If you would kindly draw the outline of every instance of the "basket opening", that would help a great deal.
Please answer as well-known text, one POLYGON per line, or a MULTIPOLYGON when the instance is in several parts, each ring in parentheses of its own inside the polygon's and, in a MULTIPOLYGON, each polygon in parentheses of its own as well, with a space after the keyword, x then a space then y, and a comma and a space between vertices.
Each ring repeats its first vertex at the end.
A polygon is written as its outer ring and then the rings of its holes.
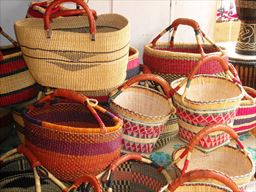
MULTIPOLYGON (((92 115, 84 105, 77 103, 58 103, 47 107, 34 110, 30 113, 30 117, 31 116, 35 119, 47 122, 54 123, 59 125, 63 125, 76 127, 99 128, 99 126, 97 122, 92 115)), ((111 126, 115 126, 115 125, 111 117, 108 116, 99 112, 98 113, 98 114, 106 126, 110 127, 111 126)))

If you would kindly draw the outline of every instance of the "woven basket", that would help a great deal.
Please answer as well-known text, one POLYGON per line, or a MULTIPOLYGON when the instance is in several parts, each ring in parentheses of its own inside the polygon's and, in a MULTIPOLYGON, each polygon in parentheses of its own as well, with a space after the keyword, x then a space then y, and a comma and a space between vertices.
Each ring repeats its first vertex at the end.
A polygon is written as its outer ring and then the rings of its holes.
MULTIPOLYGON (((144 50, 143 59, 144 64, 148 66, 152 72, 161 76, 169 82, 185 76, 190 72, 201 58, 205 55, 221 55, 226 58, 226 49, 216 46, 201 30, 198 23, 190 19, 180 18, 175 20, 172 24, 160 33, 151 43, 144 46, 144 50), (196 37, 197 44, 179 43, 174 43, 174 38, 177 29, 179 25, 186 25, 190 26, 194 29, 196 37), (165 34, 173 29, 173 31, 170 42, 158 43, 156 42, 165 34), (202 44, 200 39, 201 37, 211 44, 202 44)), ((200 69, 197 73, 202 74, 208 74, 223 75, 223 69, 213 61, 208 63, 200 69)))
POLYGON ((134 48, 135 47, 130 47, 129 52, 129 56, 127 68, 126 75, 126 79, 129 79, 133 77, 134 76, 138 75, 141 71, 139 56, 139 52, 138 49, 134 48))
MULTIPOLYGON (((202 59, 187 78, 183 78, 176 80, 171 83, 171 88, 172 86, 174 94, 173 98, 175 107, 176 105, 179 127, 179 137, 186 142, 188 142, 202 129, 206 126, 214 124, 225 124, 232 125, 238 107, 239 107, 241 100, 244 95, 243 87, 238 84, 239 80, 234 77, 230 71, 228 65, 225 60, 218 56, 207 56, 203 59, 202 59), (220 77, 208 75, 194 75, 202 65, 206 65, 210 61, 218 61, 227 75, 227 77, 232 79, 230 80, 220 77)), ((228 135, 222 132, 216 132, 205 137, 199 142, 197 147, 205 151, 209 151, 228 142, 228 135)))
POLYGON ((105 183, 103 180, 103 187, 105 191, 112 192, 133 192, 137 191, 144 192, 158 192, 161 187, 169 183, 171 179, 166 170, 150 160, 138 154, 129 153, 121 157, 113 163, 111 165, 109 169, 107 177, 105 183))
POLYGON ((122 118, 124 122, 123 129, 123 148, 124 150, 142 153, 150 153, 153 149, 156 142, 158 138, 171 114, 175 111, 173 107, 170 99, 169 94, 170 89, 168 83, 162 78, 158 76, 151 74, 143 74, 134 77, 129 80, 120 87, 114 92, 110 94, 110 109, 117 114, 122 118), (161 85, 164 89, 166 96, 152 89, 137 85, 135 86, 130 86, 141 81, 153 81, 161 85))
MULTIPOLYGON (((166 185, 166 189, 167 187, 169 192, 220 192, 242 192, 237 186, 230 178, 223 174, 222 173, 210 170, 193 170, 176 179, 176 180, 167 186, 166 185), (225 187, 215 184, 209 183, 208 184, 207 179, 215 180, 225 185, 225 187), (198 179, 204 179, 207 181, 201 182, 197 182, 198 179)), ((163 189, 162 191, 159 192, 163 192, 163 189)))
POLYGON ((12 45, 0 47, 0 107, 8 107, 12 105, 18 104, 33 98, 37 95, 38 89, 37 91, 37 86, 29 71, 23 58, 19 46, 16 41, 15 41, 7 34, 3 31, 0 26, 0 34, 7 38, 12 44, 12 45))
POLYGON ((248 153, 235 132, 231 127, 224 125, 217 125, 213 126, 210 126, 200 131, 193 139, 189 144, 188 147, 183 147, 173 152, 172 156, 174 165, 177 171, 177 175, 183 174, 187 171, 198 169, 210 169, 218 171, 228 175, 235 183, 241 187, 249 182, 252 178, 255 172, 255 166, 253 161, 249 153, 248 153), (232 147, 227 145, 219 148, 215 150, 208 154, 206 154, 196 149, 194 149, 196 144, 205 136, 211 133, 216 132, 224 131, 230 135, 236 142, 238 144, 239 148, 232 147), (240 164, 243 166, 238 166, 240 164))
POLYGON ((1 157, 0 173, 0 191, 3 192, 42 192, 40 191, 47 192, 61 192, 65 192, 78 190, 84 189, 97 192, 102 192, 101 186, 99 182, 95 177, 88 175, 84 175, 83 177, 77 178, 75 182, 71 185, 63 182, 59 180, 54 176, 44 167, 41 164, 36 158, 24 145, 20 145, 18 148, 8 152, 8 154, 1 157))
MULTIPOLYGON (((92 12, 82 0, 57 0, 49 5, 44 16, 44 20, 41 19, 31 18, 20 20, 15 23, 15 30, 26 62, 33 76, 39 84, 49 87, 69 89, 79 91, 108 91, 123 83, 125 79, 128 60, 130 33, 128 20, 123 16, 116 14, 107 14, 99 15, 95 22, 92 12), (88 16, 77 16, 61 17, 54 19, 50 24, 51 16, 51 10, 56 6, 65 2, 73 2, 83 7, 88 16)), ((72 13, 72 10, 68 10, 67 13, 72 13)))
POLYGON ((111 113, 99 106, 95 100, 89 99, 87 97, 71 91, 56 89, 54 93, 43 98, 23 112, 25 127, 25 145, 29 148, 48 170, 52 172, 55 176, 64 181, 71 181, 86 174, 91 174, 96 175, 103 171, 111 162, 119 157, 121 146, 121 133, 122 121, 111 113), (100 111, 99 115, 95 110, 100 111), (67 99, 57 99, 63 97, 67 99))
POLYGON ((244 86, 245 91, 251 96, 254 98, 254 102, 251 102, 251 100, 245 98, 245 100, 243 100, 236 114, 236 116, 234 122, 233 129, 238 133, 243 133, 251 130, 255 128, 256 128, 256 90, 252 88, 244 86))
POLYGON ((12 112, 8 109, 0 109, 0 142, 1 142, 8 137, 8 136, 11 132, 12 128, 12 120, 13 120, 10 112, 12 112))

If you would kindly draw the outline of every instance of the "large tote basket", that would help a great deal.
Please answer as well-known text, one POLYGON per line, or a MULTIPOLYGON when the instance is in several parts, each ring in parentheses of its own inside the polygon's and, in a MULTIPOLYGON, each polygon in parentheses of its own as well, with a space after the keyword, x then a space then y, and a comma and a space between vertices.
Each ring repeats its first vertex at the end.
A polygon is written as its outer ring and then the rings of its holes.
POLYGON ((17 42, 12 39, 8 34, 3 31, 0 26, 0 34, 7 38, 12 44, 8 46, 1 46, 0 49, 0 107, 8 107, 31 99, 35 97, 38 92, 38 88, 35 81, 32 77, 22 56, 20 48, 17 42))
POLYGON ((86 191, 102 192, 101 186, 98 180, 95 176, 85 175, 81 177, 76 179, 74 183, 70 185, 71 184, 64 183, 58 179, 47 170, 34 155, 34 154, 23 145, 20 145, 17 149, 13 149, 4 155, 0 158, 1 162, 0 167, 0 191, 3 192, 58 192, 64 192, 75 191, 81 189, 87 189, 86 191))
MULTIPOLYGON (((201 58, 205 55, 212 55, 212 54, 221 56, 226 57, 226 50, 215 45, 201 30, 199 24, 195 21, 191 19, 179 18, 174 21, 173 23, 164 30, 149 44, 145 45, 143 58, 144 64, 148 66, 152 72, 161 76, 165 78, 169 82, 185 76, 189 73, 201 58), (193 28, 195 32, 197 44, 187 43, 174 43, 174 38, 177 28, 181 25, 185 25, 189 26, 193 28), (173 30, 170 42, 158 43, 157 42, 163 35, 173 30), (200 38, 205 39, 210 44, 202 44, 200 38)), ((220 66, 215 63, 217 62, 211 61, 201 68, 197 73, 202 74, 212 74, 221 75, 223 71, 220 66)))
POLYGON ((118 90, 110 94, 110 108, 123 119, 124 123, 123 128, 123 149, 125 150, 142 153, 151 153, 157 140, 164 127, 164 125, 168 120, 170 115, 175 112, 174 108, 172 105, 170 97, 168 97, 170 94, 170 88, 167 82, 162 78, 158 76, 151 74, 142 74, 144 75, 139 75, 132 78, 118 88, 118 90), (141 81, 154 81, 162 86, 166 95, 160 93, 152 89, 137 85, 138 86, 132 86, 132 85, 141 81))
MULTIPOLYGON (((197 133, 206 126, 216 124, 232 124, 238 108, 244 95, 244 91, 241 85, 237 83, 238 81, 229 70, 228 64, 225 60, 218 56, 207 56, 199 62, 187 78, 183 78, 173 81, 171 85, 174 92, 173 100, 177 110, 179 129, 179 137, 188 143, 194 136, 197 133), (230 80, 220 77, 209 75, 195 75, 199 68, 211 61, 216 61, 220 64, 230 80)), ((218 132, 209 135, 202 138, 197 147, 205 151, 211 150, 223 144, 228 141, 228 135, 222 132, 218 132)))
POLYGON ((23 113, 25 126, 25 144, 42 163, 42 164, 58 178, 65 181, 71 181, 85 174, 90 174, 97 175, 107 167, 111 162, 119 157, 121 146, 121 133, 122 121, 114 115, 98 105, 95 101, 84 96, 68 90, 55 90, 54 93, 43 98, 33 105, 29 106, 23 113), (60 100, 59 97, 63 97, 68 100, 60 100), (99 115, 95 110, 100 111, 99 115))
MULTIPOLYGON (((238 187, 230 178, 223 174, 222 173, 211 170, 194 170, 187 173, 173 181, 173 182, 163 189, 168 188, 168 192, 242 192, 238 187), (206 181, 210 179, 211 180, 215 180, 225 185, 225 187, 218 184, 213 184, 206 181), (199 178, 200 180, 204 179, 204 181, 203 182, 199 182, 197 181, 199 178)), ((163 190, 159 191, 163 192, 163 190)))
POLYGON ((107 177, 105 183, 103 180, 103 187, 105 191, 112 192, 133 192, 137 191, 144 192, 157 192, 164 186, 171 181, 171 179, 167 172, 164 168, 159 166, 154 162, 140 155, 141 154, 128 153, 112 163, 109 169, 107 177))
POLYGON ((249 182, 252 178, 255 172, 255 166, 253 161, 250 155, 245 148, 239 139, 238 136, 232 128, 226 125, 217 125, 213 126, 210 126, 199 132, 193 139, 189 144, 188 147, 183 147, 173 152, 173 161, 177 171, 177 175, 183 174, 187 171, 190 171, 196 169, 210 169, 214 170, 219 171, 229 176, 235 183, 241 187, 249 182), (230 135, 236 142, 238 144, 239 148, 234 147, 227 145, 219 148, 215 150, 208 154, 206 154, 196 149, 195 150, 195 145, 204 137, 213 132, 218 132, 220 131, 224 131, 230 135))
POLYGON ((20 20, 15 23, 15 29, 18 41, 19 42, 26 62, 33 76, 39 84, 49 87, 69 89, 79 91, 105 91, 113 89, 122 84, 126 77, 126 70, 128 61, 129 49, 130 33, 128 20, 123 16, 116 14, 108 14, 98 15, 96 22, 91 9, 81 0, 56 0, 48 6, 44 15, 44 19, 31 18, 20 20), (63 14, 58 12, 59 15, 67 15, 79 11, 86 12, 87 16, 78 16, 60 17, 55 19, 51 19, 51 12, 54 7, 65 2, 73 2, 81 6, 85 10, 66 10, 63 14))

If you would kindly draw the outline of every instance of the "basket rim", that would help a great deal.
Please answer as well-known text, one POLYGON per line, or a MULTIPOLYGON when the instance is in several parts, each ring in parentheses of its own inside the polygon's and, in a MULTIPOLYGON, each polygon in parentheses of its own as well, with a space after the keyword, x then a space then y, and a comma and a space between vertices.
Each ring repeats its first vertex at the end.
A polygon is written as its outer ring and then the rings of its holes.
POLYGON ((128 59, 129 61, 133 60, 138 59, 139 55, 139 52, 137 48, 130 46, 129 51, 130 54, 131 51, 131 55, 129 54, 129 58, 128 59))

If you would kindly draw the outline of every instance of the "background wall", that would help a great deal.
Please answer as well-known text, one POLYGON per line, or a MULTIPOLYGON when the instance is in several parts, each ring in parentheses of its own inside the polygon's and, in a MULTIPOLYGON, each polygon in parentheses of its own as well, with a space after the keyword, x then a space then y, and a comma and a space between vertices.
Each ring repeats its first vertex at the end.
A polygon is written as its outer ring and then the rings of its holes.
MULTIPOLYGON (((216 0, 89 0, 89 6, 97 11, 97 14, 115 12, 124 15, 129 19, 131 26, 131 44, 139 49, 142 56, 142 53, 144 44, 148 43, 176 18, 183 17, 193 18, 199 22, 203 31, 211 37, 213 37, 213 33, 215 24, 216 6, 216 0)), ((15 37, 13 29, 13 26, 16 20, 23 19, 26 13, 30 0, 0 0, 0 25, 10 34, 15 37)), ((177 33, 176 41, 194 41, 194 32, 187 27, 180 27, 177 33)), ((168 34, 160 40, 165 41, 169 39, 168 34)), ((0 43, 5 44, 8 42, 1 38, 0 43)), ((72 6, 71 4, 66 6, 72 6)))

